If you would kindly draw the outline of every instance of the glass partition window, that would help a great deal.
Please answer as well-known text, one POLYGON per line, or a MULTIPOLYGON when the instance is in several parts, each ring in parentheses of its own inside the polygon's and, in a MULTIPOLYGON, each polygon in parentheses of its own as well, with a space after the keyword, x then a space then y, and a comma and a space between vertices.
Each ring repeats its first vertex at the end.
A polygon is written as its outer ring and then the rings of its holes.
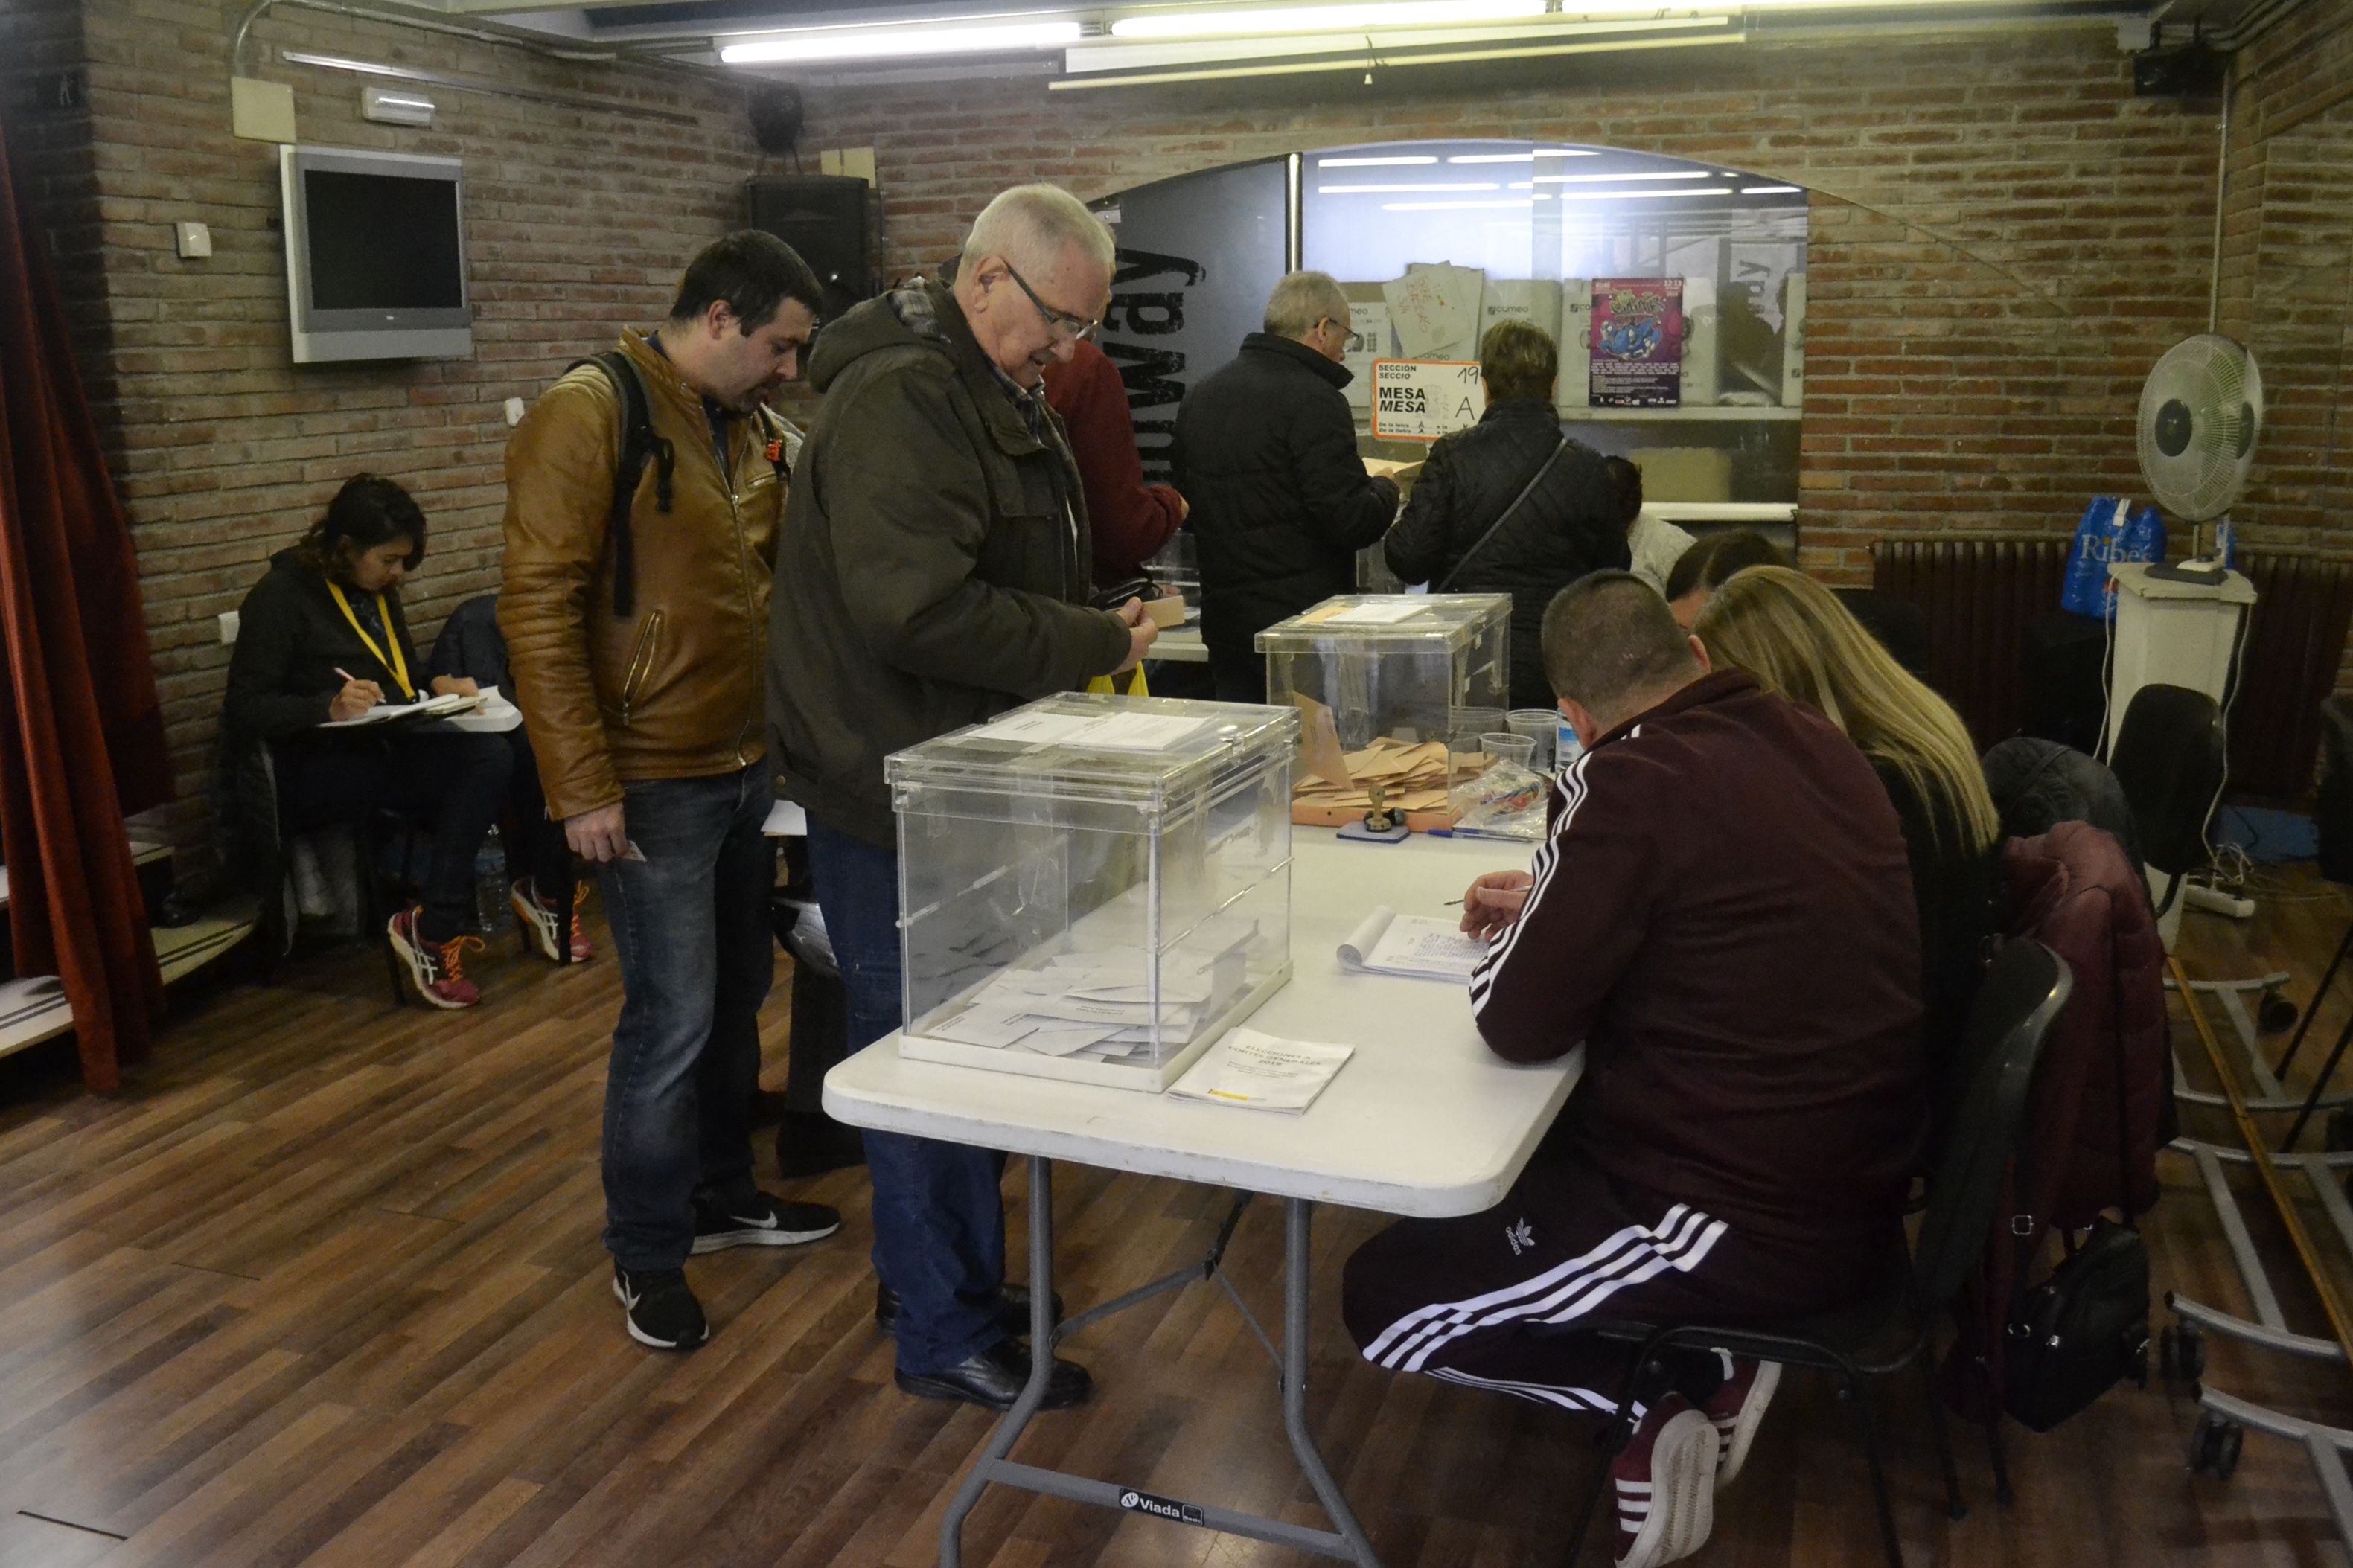
POLYGON ((1525 142, 1421 142, 1331 149, 1303 155, 1300 214, 1302 263, 1340 279, 1352 303, 1351 395, 1368 454, 1411 459, 1445 431, 1475 422, 1484 404, 1474 365, 1481 334, 1504 319, 1529 320, 1560 346, 1556 409, 1574 437, 1641 463, 1651 501, 1741 515, 1757 504, 1796 502, 1808 205, 1804 190, 1717 166, 1611 149, 1525 142))

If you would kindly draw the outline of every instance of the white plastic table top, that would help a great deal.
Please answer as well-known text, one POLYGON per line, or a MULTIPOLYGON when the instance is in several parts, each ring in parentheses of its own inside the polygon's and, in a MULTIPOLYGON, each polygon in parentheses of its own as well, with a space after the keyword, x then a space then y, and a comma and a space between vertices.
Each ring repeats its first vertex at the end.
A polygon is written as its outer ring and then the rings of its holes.
POLYGON ((1295 833, 1293 886, 1293 979, 1247 1022, 1275 1036, 1351 1044, 1356 1052, 1305 1114, 1293 1116, 1112 1088, 902 1058, 893 1034, 829 1071, 822 1101, 841 1122, 1064 1161, 1419 1217, 1476 1213, 1502 1200, 1574 1085, 1582 1052, 1540 1066, 1514 1066, 1493 1055, 1476 1031, 1462 986, 1346 971, 1336 948, 1373 905, 1439 917, 1478 872, 1525 865, 1525 852, 1516 844, 1415 838, 1392 846, 1346 844, 1322 829, 1295 833))

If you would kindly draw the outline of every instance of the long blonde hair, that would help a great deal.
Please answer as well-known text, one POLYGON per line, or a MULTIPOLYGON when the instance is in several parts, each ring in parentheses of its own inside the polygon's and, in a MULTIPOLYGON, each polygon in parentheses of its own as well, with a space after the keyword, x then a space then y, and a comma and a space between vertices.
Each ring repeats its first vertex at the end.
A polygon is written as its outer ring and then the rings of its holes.
POLYGON ((1966 834, 1966 849, 1983 851, 1999 838, 2000 822, 1968 731, 1949 703, 1901 667, 1831 592, 1797 571, 1761 565, 1736 574, 1718 589, 1693 627, 1715 663, 1746 669, 1770 691, 1819 709, 1872 760, 1897 773, 1928 810, 1935 832, 1949 820, 1966 834))

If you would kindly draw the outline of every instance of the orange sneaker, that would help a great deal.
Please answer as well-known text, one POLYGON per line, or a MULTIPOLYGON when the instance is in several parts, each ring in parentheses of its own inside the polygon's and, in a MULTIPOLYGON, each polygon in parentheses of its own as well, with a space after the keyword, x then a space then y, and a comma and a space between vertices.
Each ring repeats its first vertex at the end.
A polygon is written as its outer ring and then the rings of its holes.
POLYGON ((479 938, 465 934, 440 944, 428 942, 420 935, 421 904, 393 915, 387 924, 387 933, 395 952, 403 959, 420 994, 430 1005, 451 1010, 471 1007, 480 1001, 480 989, 461 973, 465 950, 483 951, 485 943, 479 938))
MULTIPOLYGON (((535 952, 551 963, 559 962, 557 915, 554 909, 539 900, 532 879, 524 878, 511 884, 510 901, 527 950, 535 952)), ((575 885, 569 943, 570 963, 586 963, 594 957, 594 948, 585 935, 580 911, 588 892, 586 881, 575 885)))

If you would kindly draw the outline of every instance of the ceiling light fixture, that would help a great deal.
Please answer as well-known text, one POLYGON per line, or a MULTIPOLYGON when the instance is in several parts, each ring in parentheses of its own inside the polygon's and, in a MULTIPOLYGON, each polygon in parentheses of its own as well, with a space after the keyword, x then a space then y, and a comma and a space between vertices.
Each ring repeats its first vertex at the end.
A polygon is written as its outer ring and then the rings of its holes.
POLYGON ((1804 187, 1792 184, 1770 184, 1741 187, 1740 194, 1746 195, 1789 194, 1799 193, 1804 187))
POLYGON ((1546 0, 1376 0, 1366 4, 1248 8, 1176 9, 1129 16, 1113 21, 1109 30, 1113 38, 1162 39, 1449 25, 1544 16, 1546 0))
POLYGON ((1436 155, 1388 155, 1329 157, 1317 159, 1317 168, 1425 165, 1434 164, 1438 161, 1436 155))
POLYGON ((1340 195, 1478 191, 1493 191, 1500 188, 1497 182, 1416 183, 1318 185, 1317 195, 1340 195))
POLYGON ((1000 20, 970 19, 978 25, 944 25, 938 21, 877 26, 815 27, 769 35, 721 47, 720 58, 729 65, 798 63, 858 59, 875 59, 1063 47, 1078 42, 1083 30, 1076 20, 1043 20, 1033 17, 1010 16, 1000 20))
POLYGON ((1532 199, 1524 197, 1515 199, 1388 203, 1383 205, 1382 210, 1394 212, 1415 211, 1488 210, 1506 209, 1525 211, 1533 205, 1532 199))
POLYGON ((1600 191, 1597 190, 1563 191, 1557 194, 1560 200, 1628 200, 1721 195, 1734 194, 1731 186, 1709 186, 1600 191))
POLYGON ((1693 180, 1714 178, 1704 170, 1664 172, 1639 172, 1568 175, 1534 175, 1534 184, 1588 184, 1619 182, 1693 180))
MULTIPOLYGON (((1242 64, 1205 54, 1197 66, 1115 71, 1102 68, 1083 75, 1079 49, 1065 54, 1065 75, 1047 81, 1049 92, 1340 72, 1363 73, 1369 59, 1360 49, 1343 57, 1242 64)), ((1386 54, 1377 61, 1382 69, 1504 59, 1520 60, 1639 49, 1646 51, 1692 47, 1735 46, 1747 42, 1746 31, 1727 31, 1700 36, 1652 37, 1572 42, 1565 44, 1515 42, 1506 47, 1435 48, 1426 52, 1386 54)))

